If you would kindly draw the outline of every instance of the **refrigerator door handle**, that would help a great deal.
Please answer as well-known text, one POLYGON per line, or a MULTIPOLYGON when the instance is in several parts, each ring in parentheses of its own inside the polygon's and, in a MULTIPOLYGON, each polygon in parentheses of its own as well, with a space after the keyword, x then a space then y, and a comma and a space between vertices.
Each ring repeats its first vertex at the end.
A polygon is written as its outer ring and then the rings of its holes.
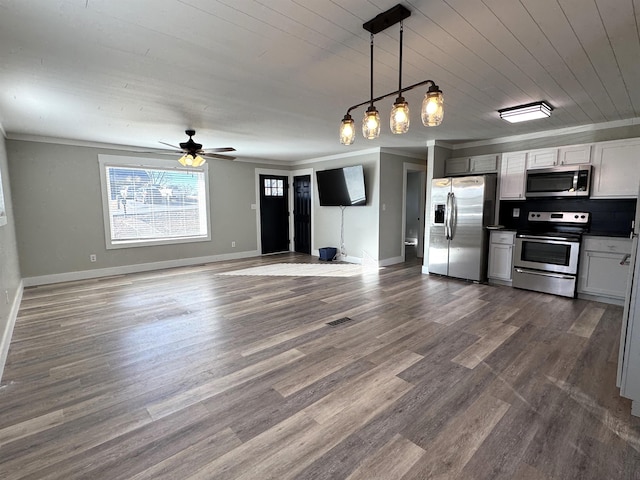
POLYGON ((446 208, 445 225, 445 236, 447 240, 451 240, 451 228, 450 224, 451 220, 451 199, 452 193, 448 192, 450 193, 447 193, 446 208))
POLYGON ((455 197, 453 192, 452 191, 449 195, 448 200, 449 206, 447 211, 448 213, 448 220, 449 236, 449 240, 452 240, 454 235, 453 222, 453 212, 455 204, 455 197))

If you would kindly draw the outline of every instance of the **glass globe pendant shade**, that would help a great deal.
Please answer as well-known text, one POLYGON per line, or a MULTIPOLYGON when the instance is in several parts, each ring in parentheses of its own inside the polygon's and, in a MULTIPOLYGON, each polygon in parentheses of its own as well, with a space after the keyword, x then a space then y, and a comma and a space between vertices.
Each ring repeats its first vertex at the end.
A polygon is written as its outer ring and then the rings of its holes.
POLYGON ((421 115, 423 126, 436 126, 440 125, 443 119, 444 112, 443 105, 443 97, 442 93, 436 85, 432 85, 426 94, 422 104, 421 115))
POLYGON ((394 104, 390 116, 390 128, 393 134, 403 134, 408 132, 410 123, 409 108, 407 103, 403 97, 399 95, 394 104))
POLYGON ((379 137, 380 131, 380 117, 378 112, 376 108, 372 104, 367 110, 364 116, 363 121, 362 129, 363 135, 366 139, 374 139, 379 137))
POLYGON ((350 145, 354 142, 355 138, 355 132, 354 121, 350 114, 346 114, 342 120, 339 131, 340 143, 344 145, 350 145))

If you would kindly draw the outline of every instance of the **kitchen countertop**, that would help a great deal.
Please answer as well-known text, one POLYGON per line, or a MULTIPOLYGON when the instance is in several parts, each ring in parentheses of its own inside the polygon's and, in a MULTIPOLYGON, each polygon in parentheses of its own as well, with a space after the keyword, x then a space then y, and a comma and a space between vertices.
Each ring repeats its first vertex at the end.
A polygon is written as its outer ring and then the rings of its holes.
POLYGON ((625 234, 615 233, 600 231, 590 231, 586 233, 583 235, 590 236, 612 237, 619 238, 625 238, 629 239, 629 233, 625 234))

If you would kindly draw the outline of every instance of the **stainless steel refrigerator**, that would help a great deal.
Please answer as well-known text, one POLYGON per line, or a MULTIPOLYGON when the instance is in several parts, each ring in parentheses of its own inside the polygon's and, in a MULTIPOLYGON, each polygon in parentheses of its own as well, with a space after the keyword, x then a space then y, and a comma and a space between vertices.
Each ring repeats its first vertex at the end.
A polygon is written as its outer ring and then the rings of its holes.
POLYGON ((496 196, 496 174, 473 176, 440 178, 432 180, 431 190, 428 271, 433 273, 482 282, 486 279, 488 246, 488 232, 486 227, 494 223, 494 216, 496 196))

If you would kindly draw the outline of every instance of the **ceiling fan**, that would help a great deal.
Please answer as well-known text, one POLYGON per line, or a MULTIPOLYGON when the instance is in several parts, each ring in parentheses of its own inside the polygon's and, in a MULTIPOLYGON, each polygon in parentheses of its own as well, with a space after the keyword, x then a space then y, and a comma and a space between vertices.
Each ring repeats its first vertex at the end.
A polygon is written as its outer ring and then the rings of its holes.
POLYGON ((226 147, 203 149, 201 144, 195 142, 192 137, 196 134, 195 130, 189 129, 184 131, 189 137, 188 141, 180 143, 179 146, 172 145, 161 141, 159 143, 169 146, 175 149, 176 153, 181 153, 184 155, 179 159, 179 163, 184 166, 190 166, 197 167, 202 165, 205 161, 203 157, 215 158, 227 160, 234 160, 236 157, 221 154, 217 152, 230 152, 237 151, 232 147, 226 147))

